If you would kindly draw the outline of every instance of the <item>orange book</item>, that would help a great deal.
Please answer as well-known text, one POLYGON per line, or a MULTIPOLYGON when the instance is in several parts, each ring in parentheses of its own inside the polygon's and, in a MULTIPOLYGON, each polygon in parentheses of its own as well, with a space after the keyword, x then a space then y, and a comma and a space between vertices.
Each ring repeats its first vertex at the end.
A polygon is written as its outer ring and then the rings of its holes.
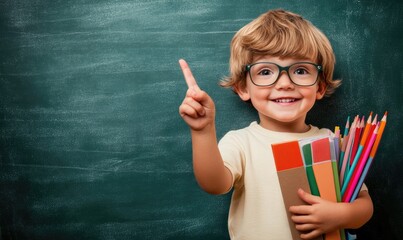
MULTIPOLYGON (((337 202, 336 186, 334 180, 333 173, 334 175, 332 164, 329 138, 322 138, 312 142, 312 147, 313 163, 314 161, 313 168, 320 194, 320 197, 326 200, 337 202)), ((325 239, 328 240, 340 240, 342 239, 340 231, 335 231, 326 234, 325 239)))

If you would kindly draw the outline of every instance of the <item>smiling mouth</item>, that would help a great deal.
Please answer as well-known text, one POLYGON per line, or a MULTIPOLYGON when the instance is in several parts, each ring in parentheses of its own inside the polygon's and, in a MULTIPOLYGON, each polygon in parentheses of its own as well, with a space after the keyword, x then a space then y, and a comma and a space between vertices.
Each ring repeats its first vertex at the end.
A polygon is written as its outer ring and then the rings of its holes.
POLYGON ((274 101, 277 103, 291 103, 297 101, 297 99, 291 98, 287 98, 283 99, 275 99, 274 101))

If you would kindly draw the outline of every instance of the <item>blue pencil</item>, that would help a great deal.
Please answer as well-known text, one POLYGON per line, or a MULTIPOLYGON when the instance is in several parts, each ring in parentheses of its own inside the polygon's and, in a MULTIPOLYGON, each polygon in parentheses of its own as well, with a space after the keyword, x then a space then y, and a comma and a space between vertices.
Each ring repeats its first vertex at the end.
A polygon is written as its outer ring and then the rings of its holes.
POLYGON ((348 116, 346 124, 344 131, 344 133, 342 137, 342 145, 339 158, 339 171, 342 167, 342 165, 344 157, 346 147, 348 140, 348 136, 350 121, 350 116, 348 116))
POLYGON ((363 171, 357 184, 352 196, 350 200, 350 202, 352 202, 357 198, 358 194, 360 191, 364 181, 366 177, 373 160, 373 159, 371 156, 367 161, 367 162, 363 171))

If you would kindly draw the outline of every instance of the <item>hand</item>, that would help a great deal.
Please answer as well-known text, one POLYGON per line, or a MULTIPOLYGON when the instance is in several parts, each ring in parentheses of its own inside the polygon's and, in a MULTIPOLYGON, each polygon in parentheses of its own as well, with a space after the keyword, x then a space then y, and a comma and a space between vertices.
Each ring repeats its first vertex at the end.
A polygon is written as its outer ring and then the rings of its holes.
POLYGON ((179 108, 179 113, 184 120, 189 126, 193 130, 199 131, 204 129, 208 126, 213 126, 215 117, 215 106, 213 101, 209 95, 205 92, 200 89, 187 63, 182 58, 179 62, 181 68, 186 82, 188 87, 186 95, 182 103, 179 108))
POLYGON ((303 232, 300 237, 303 239, 312 239, 321 235, 325 233, 331 232, 340 228, 342 224, 344 211, 343 212, 345 203, 338 203, 325 200, 317 196, 315 196, 305 192, 301 189, 299 189, 298 192, 299 197, 309 205, 294 206, 290 207, 289 211, 294 215, 291 218, 296 225, 296 229, 303 232))

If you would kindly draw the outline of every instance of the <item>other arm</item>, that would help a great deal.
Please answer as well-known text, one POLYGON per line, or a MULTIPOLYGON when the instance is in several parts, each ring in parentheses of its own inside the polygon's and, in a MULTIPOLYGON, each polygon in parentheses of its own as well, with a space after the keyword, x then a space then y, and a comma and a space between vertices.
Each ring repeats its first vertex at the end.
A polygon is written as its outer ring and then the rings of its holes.
POLYGON ((361 191, 355 201, 351 203, 339 203, 331 202, 305 192, 299 189, 298 194, 302 199, 311 205, 292 206, 289 210, 293 214, 292 219, 296 225, 297 230, 302 231, 301 238, 304 239, 311 239, 328 232, 343 228, 350 229, 355 229, 360 227, 366 223, 372 217, 373 211, 373 206, 371 198, 367 191, 361 191))

